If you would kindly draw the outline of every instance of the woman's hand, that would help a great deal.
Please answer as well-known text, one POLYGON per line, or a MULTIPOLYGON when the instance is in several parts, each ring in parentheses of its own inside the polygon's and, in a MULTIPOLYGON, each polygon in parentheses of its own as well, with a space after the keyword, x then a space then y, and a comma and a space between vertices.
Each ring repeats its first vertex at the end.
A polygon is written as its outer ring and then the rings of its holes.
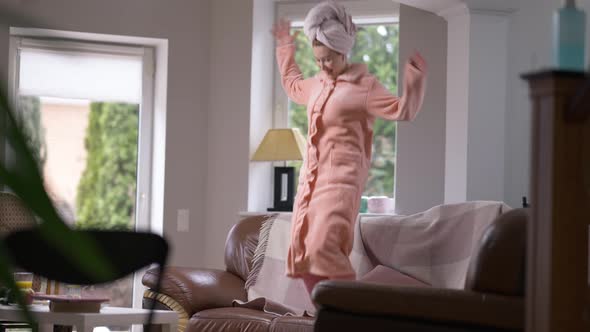
POLYGON ((426 72, 428 68, 427 63, 425 60, 418 51, 415 51, 413 55, 409 58, 409 63, 418 69, 423 72, 426 72))
POLYGON ((290 33, 291 26, 290 21, 283 18, 281 18, 278 23, 274 24, 272 31, 271 31, 277 42, 278 46, 286 45, 293 43, 299 31, 296 31, 292 36, 290 33))

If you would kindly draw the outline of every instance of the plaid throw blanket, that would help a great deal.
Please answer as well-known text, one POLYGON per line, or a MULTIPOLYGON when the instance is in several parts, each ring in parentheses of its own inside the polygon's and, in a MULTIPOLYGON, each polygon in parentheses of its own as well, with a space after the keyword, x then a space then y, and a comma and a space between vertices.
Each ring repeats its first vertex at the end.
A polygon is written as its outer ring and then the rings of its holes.
POLYGON ((485 229, 501 214, 506 212, 512 208, 501 202, 487 201, 474 201, 462 203, 436 206, 426 211, 408 216, 379 216, 362 218, 359 224, 362 242, 370 261, 390 267, 435 287, 460 289, 464 288, 468 267, 475 245, 479 241, 485 229))
MULTIPOLYGON (((463 288, 473 248, 487 226, 499 215, 511 209, 501 202, 481 201, 436 206, 426 211, 409 216, 393 215, 360 215, 356 224, 352 251, 350 258, 358 279, 379 265, 388 266, 433 286, 445 288, 463 288)), ((258 243, 253 260, 252 269, 246 282, 248 302, 234 301, 234 306, 247 307, 281 315, 313 315, 316 309, 311 302, 301 279, 291 279, 285 275, 285 267, 290 237, 291 213, 279 213, 270 215, 262 225, 258 243)))

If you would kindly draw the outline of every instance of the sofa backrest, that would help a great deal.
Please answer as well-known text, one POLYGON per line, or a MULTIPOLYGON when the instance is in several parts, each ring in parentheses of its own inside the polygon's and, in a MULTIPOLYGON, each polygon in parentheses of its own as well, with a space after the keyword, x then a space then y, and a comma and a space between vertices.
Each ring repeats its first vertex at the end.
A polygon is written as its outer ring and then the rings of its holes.
POLYGON ((474 252, 468 270, 464 289, 480 292, 501 294, 511 296, 523 296, 525 285, 526 230, 526 226, 529 215, 528 208, 519 208, 507 212, 499 216, 484 232, 479 241, 475 245, 474 252))
POLYGON ((226 270, 246 280, 251 270, 252 259, 256 248, 258 244, 259 233, 261 225, 268 215, 258 215, 247 217, 241 220, 232 227, 229 232, 226 240, 225 249, 225 260, 226 270))

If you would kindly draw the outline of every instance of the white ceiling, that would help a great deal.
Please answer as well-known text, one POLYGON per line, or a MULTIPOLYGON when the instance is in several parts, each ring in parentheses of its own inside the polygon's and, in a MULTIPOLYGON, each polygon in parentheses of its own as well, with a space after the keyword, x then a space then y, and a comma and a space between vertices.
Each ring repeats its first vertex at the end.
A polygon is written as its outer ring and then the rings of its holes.
MULTIPOLYGON (((390 1, 414 7, 437 14, 457 6, 462 5, 470 9, 479 10, 502 11, 512 11, 519 8, 519 4, 521 0, 388 0, 390 1)), ((305 4, 311 7, 313 4, 323 1, 321 0, 271 0, 277 2, 300 4, 305 4)), ((356 2, 361 2, 365 1, 370 2, 383 2, 383 0, 356 0, 356 2)), ((345 2, 348 0, 337 0, 345 2)))
POLYGON ((514 10, 519 8, 521 0, 464 0, 470 8, 475 9, 481 9, 503 11, 509 11, 514 10))
POLYGON ((459 5, 463 5, 471 9, 478 10, 503 11, 512 11, 519 8, 520 2, 522 0, 391 0, 393 1, 421 9, 438 14, 446 10, 459 5))
POLYGON ((445 9, 451 8, 465 2, 461 0, 397 0, 397 2, 414 7, 435 13, 439 13, 445 9))

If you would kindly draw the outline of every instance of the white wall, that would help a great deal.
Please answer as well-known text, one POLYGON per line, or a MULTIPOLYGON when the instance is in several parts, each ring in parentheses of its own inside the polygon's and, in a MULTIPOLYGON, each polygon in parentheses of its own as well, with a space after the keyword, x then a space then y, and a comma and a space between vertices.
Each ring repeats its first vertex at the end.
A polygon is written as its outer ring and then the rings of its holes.
MULTIPOLYGON (((445 194, 446 201, 459 201, 469 199, 501 199, 514 207, 521 206, 521 196, 529 196, 530 164, 531 109, 528 86, 519 76, 524 73, 551 66, 552 19, 553 11, 561 5, 560 1, 546 0, 490 1, 466 1, 473 14, 458 20, 449 19, 449 74, 449 87, 447 130, 447 160, 445 194), (451 74, 460 78, 468 74, 468 84, 459 86, 451 74), (465 138, 468 147, 456 148, 465 138), (462 125, 465 119, 470 124, 466 127, 462 125), (476 111, 468 116, 462 113, 476 111), (467 178, 461 179, 461 174, 467 174, 467 178), (494 93, 488 93, 488 89, 492 89, 494 93), (469 51, 466 55, 461 49, 469 51), (507 42, 502 42, 503 35, 507 42)), ((590 14, 590 0, 582 0, 577 2, 590 14)), ((587 36, 590 36, 590 25, 587 25, 587 36)), ((459 83, 464 83, 466 79, 459 79, 459 83)))
POLYGON ((448 53, 447 108, 447 131, 445 183, 445 203, 452 203, 476 200, 504 200, 504 181, 506 92, 507 68, 507 34, 510 9, 494 7, 472 8, 460 4, 441 13, 448 21, 449 44, 448 53))
MULTIPOLYGON (((250 156, 254 153, 268 129, 273 126, 273 98, 268 93, 272 94, 274 87, 274 75, 276 66, 274 42, 273 36, 269 32, 275 20, 275 4, 273 0, 254 0, 253 7, 252 48, 251 102, 250 113, 250 125, 249 150, 250 156)), ((270 162, 251 162, 249 168, 248 195, 248 211, 265 211, 272 203, 272 171, 270 162)))
POLYGON ((188 1, 132 0, 123 1, 115 0, 67 0, 35 1, 3 0, 0 4, 0 74, 5 80, 7 76, 9 26, 32 27, 96 33, 161 38, 169 39, 168 89, 164 202, 164 233, 172 245, 170 263, 175 265, 196 266, 204 264, 202 253, 204 248, 206 187, 207 165, 204 161, 207 155, 207 116, 209 105, 209 69, 210 17, 209 0, 188 1), (190 208, 191 215, 190 232, 182 233, 176 232, 176 210, 190 208))
MULTIPOLYGON (((509 43, 508 50, 509 66, 507 87, 508 95, 508 104, 506 118, 507 137, 506 142, 506 157, 505 196, 508 203, 513 206, 521 206, 521 196, 528 196, 530 201, 529 189, 530 179, 531 107, 528 86, 526 82, 520 78, 521 74, 540 69, 550 67, 552 62, 552 15, 554 10, 561 5, 559 1, 545 0, 521 0, 520 9, 512 15, 509 27, 509 43)), ((578 0, 577 2, 586 12, 590 19, 590 0, 578 0)), ((590 21, 587 17, 586 43, 588 60, 588 53, 590 30, 590 21)))
POLYGON ((505 84, 507 77, 507 34, 508 18, 506 14, 483 13, 474 12, 470 13, 470 33, 469 48, 470 52, 469 67, 469 82, 467 156, 467 187, 466 196, 467 200, 503 200, 504 194, 504 176, 506 92, 505 84))
MULTIPOLYGON (((416 49, 424 56, 429 69, 426 94, 421 112, 413 122, 399 122, 397 131, 396 200, 396 212, 402 214, 410 214, 425 210, 433 206, 444 203, 445 145, 446 90, 447 38, 447 25, 444 19, 431 13, 401 4, 400 9, 400 60, 400 88, 403 77, 403 65, 416 49)), ((400 95, 405 92, 399 91, 400 95)))
POLYGON ((467 183, 467 152, 468 122, 469 100, 468 96, 469 86, 469 62, 470 21, 468 13, 464 10, 460 9, 447 16, 448 23, 447 70, 447 79, 446 83, 447 95, 445 160, 445 203, 466 201, 467 183))
POLYGON ((246 210, 248 198, 248 173, 250 142, 250 100, 252 41, 252 20, 253 2, 249 0, 213 0, 210 15, 211 20, 210 33, 209 91, 210 99, 208 117, 206 122, 208 134, 208 151, 206 155, 207 166, 206 207, 205 249, 203 253, 206 257, 206 266, 215 267, 223 267, 224 246, 227 233, 231 227, 238 219, 238 212, 246 210))

